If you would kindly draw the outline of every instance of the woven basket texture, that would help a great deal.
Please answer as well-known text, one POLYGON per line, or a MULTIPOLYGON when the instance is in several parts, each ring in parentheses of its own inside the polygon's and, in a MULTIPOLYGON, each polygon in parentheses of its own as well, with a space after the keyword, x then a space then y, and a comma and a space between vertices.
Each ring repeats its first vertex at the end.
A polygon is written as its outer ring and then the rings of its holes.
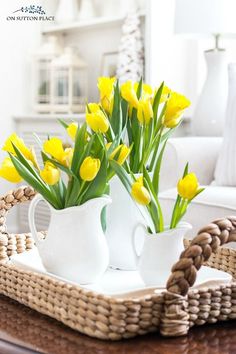
MULTIPOLYGON (((236 282, 217 286, 195 289, 191 289, 196 279, 197 272, 203 264, 228 272, 236 279, 236 250, 218 247, 228 242, 236 241, 236 217, 230 217, 216 220, 199 231, 198 235, 189 243, 177 262, 173 267, 166 289, 163 293, 138 294, 131 297, 125 296, 107 296, 56 279, 46 275, 18 268, 9 262, 9 257, 14 254, 24 252, 35 246, 30 234, 8 234, 6 227, 6 217, 8 212, 14 205, 31 200, 35 194, 34 190, 29 187, 21 187, 9 192, 0 199, 0 293, 9 297, 41 313, 49 316, 80 332, 92 337, 108 340, 119 340, 158 331, 165 336, 178 336, 187 334, 191 326, 236 319, 236 282)), ((40 234, 41 238, 45 236, 44 232, 40 234)))

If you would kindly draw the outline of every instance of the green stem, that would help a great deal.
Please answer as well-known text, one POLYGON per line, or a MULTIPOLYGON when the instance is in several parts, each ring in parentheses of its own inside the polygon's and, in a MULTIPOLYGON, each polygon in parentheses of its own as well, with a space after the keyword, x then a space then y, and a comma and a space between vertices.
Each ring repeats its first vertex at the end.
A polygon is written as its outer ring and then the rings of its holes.
MULTIPOLYGON (((152 171, 157 157, 158 151, 160 144, 162 134, 164 127, 161 127, 158 136, 157 134, 153 142, 153 144, 154 145, 154 141, 155 143, 156 141, 156 145, 155 148, 153 152, 152 159, 149 167, 149 171, 152 171)), ((155 146, 153 146, 152 145, 152 150, 153 148, 155 146)))

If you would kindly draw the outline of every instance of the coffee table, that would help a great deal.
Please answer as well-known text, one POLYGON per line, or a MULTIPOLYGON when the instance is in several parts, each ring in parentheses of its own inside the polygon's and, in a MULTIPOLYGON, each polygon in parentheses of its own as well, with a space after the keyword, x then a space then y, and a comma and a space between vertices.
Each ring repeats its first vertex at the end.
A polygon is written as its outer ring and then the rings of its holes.
POLYGON ((60 354, 148 354, 191 354, 195 353, 222 354, 232 354, 236 353, 236 321, 231 321, 219 323, 210 326, 206 325, 193 328, 187 336, 175 338, 165 338, 161 337, 156 333, 118 342, 110 342, 93 339, 72 330, 53 319, 38 313, 4 296, 0 296, 0 354, 30 354, 37 353, 60 354))

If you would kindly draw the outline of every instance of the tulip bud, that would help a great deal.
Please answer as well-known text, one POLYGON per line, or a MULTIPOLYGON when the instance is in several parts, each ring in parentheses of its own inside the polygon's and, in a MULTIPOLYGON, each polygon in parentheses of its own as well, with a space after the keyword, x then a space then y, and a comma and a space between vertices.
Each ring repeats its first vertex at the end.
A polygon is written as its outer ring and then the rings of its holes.
MULTIPOLYGON (((150 85, 143 83, 142 86, 142 94, 141 99, 145 100, 150 99, 154 98, 153 97, 153 93, 154 93, 153 89, 150 85)), ((135 92, 137 93, 138 88, 139 84, 138 82, 135 82, 134 85, 135 92)))
POLYGON ((137 180, 137 181, 133 183, 131 191, 131 195, 136 202, 142 205, 148 205, 151 201, 151 197, 146 187, 144 187, 142 177, 137 180))
POLYGON ((12 161, 10 157, 6 157, 3 161, 0 170, 0 176, 10 182, 14 183, 18 183, 22 181, 22 179, 18 172, 14 166, 12 161))
POLYGON ((67 130, 66 128, 68 135, 72 138, 70 139, 75 140, 76 132, 77 134, 78 125, 75 123, 71 123, 67 128, 67 130))
POLYGON ((63 161, 61 161, 64 166, 69 167, 71 166, 74 150, 73 148, 67 148, 64 150, 64 154, 62 160, 63 161))
MULTIPOLYGON (((116 156, 116 162, 120 165, 122 165, 125 161, 130 153, 130 148, 129 148, 124 144, 122 144, 120 145, 114 149, 112 153, 110 154, 109 159, 114 159, 116 156)), ((111 143, 108 143, 106 146, 108 150, 111 145, 111 143)))
POLYGON ((100 100, 101 104, 105 111, 111 114, 113 106, 113 94, 115 78, 104 77, 100 77, 98 80, 98 88, 100 92, 100 100))
POLYGON ((160 99, 160 103, 166 102, 168 100, 169 96, 171 93, 171 89, 169 87, 165 86, 164 86, 162 90, 162 93, 160 99))
POLYGON ((138 100, 136 92, 133 83, 130 81, 128 81, 121 85, 121 95, 132 107, 137 108, 138 106, 138 100))
POLYGON ((138 104, 137 115, 137 117, 140 123, 143 124, 149 124, 150 121, 153 116, 153 111, 151 103, 149 99, 145 100, 140 100, 138 104))
POLYGON ((46 161, 45 165, 43 170, 40 171, 40 175, 43 180, 49 185, 54 185, 59 182, 60 176, 60 172, 58 168, 50 162, 48 161, 46 161))
POLYGON ((107 118, 97 104, 91 104, 91 103, 87 106, 89 106, 90 113, 87 109, 86 112, 86 121, 90 128, 95 132, 97 132, 106 133, 109 128, 109 122, 107 118))
POLYGON ((63 145, 61 140, 60 139, 56 137, 53 137, 48 140, 44 142, 43 147, 44 152, 50 155, 59 162, 62 163, 63 163, 64 153, 63 145))
POLYGON ((79 174, 80 172, 80 177, 85 181, 92 181, 96 176, 100 168, 100 164, 101 164, 99 159, 93 158, 89 156, 85 158, 80 167, 79 174))
POLYGON ((15 151, 14 146, 16 147, 27 160, 31 161, 36 168, 38 168, 38 165, 36 157, 34 151, 26 146, 23 140, 15 133, 14 133, 12 134, 11 134, 5 142, 5 143, 2 149, 7 152, 12 154, 12 155, 16 156, 16 152, 15 151))
POLYGON ((184 96, 175 92, 172 92, 169 99, 167 102, 166 109, 163 122, 166 127, 169 128, 173 128, 179 124, 183 111, 190 105, 190 101, 184 96))
POLYGON ((178 193, 181 197, 185 199, 190 200, 195 197, 196 193, 197 195, 199 184, 196 176, 194 173, 190 173, 186 175, 186 176, 179 180, 177 187, 178 191, 178 193))

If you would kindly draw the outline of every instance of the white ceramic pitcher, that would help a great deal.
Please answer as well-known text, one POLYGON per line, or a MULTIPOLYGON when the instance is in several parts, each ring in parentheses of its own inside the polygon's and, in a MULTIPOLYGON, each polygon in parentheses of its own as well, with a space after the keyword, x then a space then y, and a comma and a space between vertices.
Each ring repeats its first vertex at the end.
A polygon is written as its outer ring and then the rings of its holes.
POLYGON ((64 278, 82 284, 87 284, 96 282, 100 276, 104 273, 108 266, 109 262, 109 253, 107 243, 101 225, 101 212, 104 206, 112 202, 109 197, 101 197, 92 199, 81 205, 60 210, 57 210, 47 203, 51 213, 51 219, 47 235, 44 240, 38 238, 34 220, 35 208, 40 201, 45 201, 43 197, 38 194, 32 201, 29 210, 29 223, 31 232, 37 247, 44 266, 47 271, 64 278))
MULTIPOLYGON (((171 269, 173 265, 177 262, 181 253, 184 249, 184 245, 183 240, 186 234, 192 227, 189 223, 181 222, 176 228, 159 233, 155 234, 149 234, 146 229, 143 225, 139 225, 145 229, 145 239, 143 248, 140 255, 136 254, 136 260, 138 264, 138 271, 140 275, 146 286, 154 286, 161 287, 165 288, 167 280, 171 274, 171 269)), ((134 249, 136 249, 134 243, 134 249)))

